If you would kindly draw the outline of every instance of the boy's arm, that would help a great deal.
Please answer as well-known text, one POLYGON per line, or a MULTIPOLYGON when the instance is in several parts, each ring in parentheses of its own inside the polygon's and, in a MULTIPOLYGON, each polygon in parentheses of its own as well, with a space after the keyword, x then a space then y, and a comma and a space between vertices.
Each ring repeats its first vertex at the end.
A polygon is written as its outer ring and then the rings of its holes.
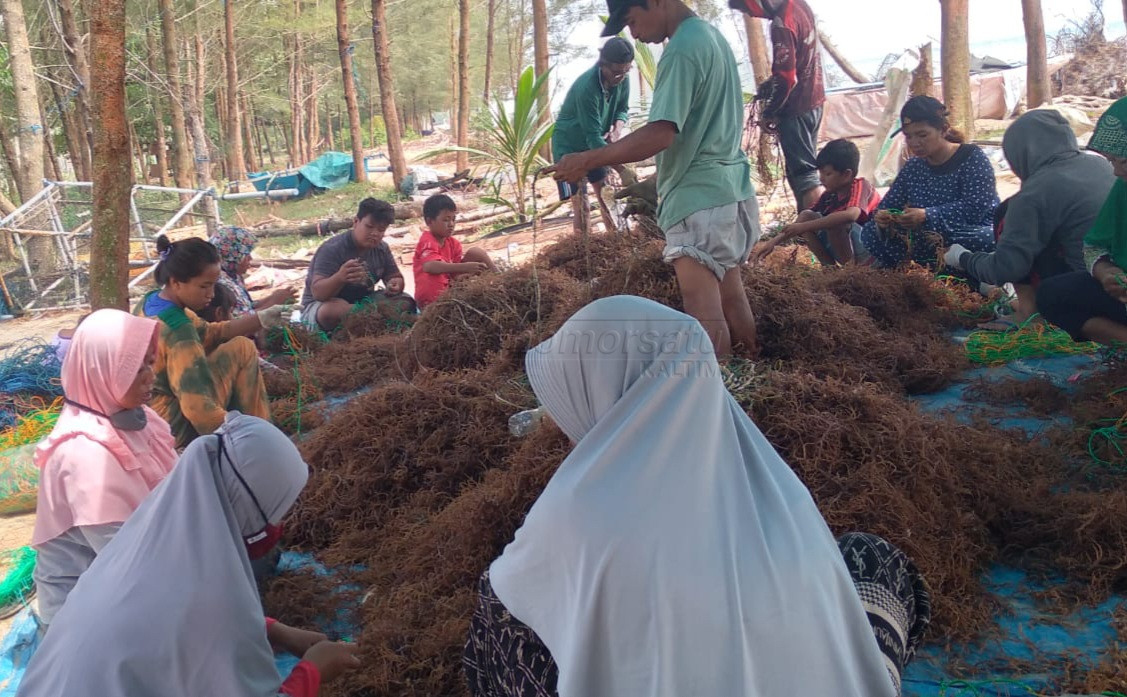
POLYGON ((861 212, 860 207, 851 207, 811 221, 790 224, 783 228, 778 237, 782 241, 790 238, 825 229, 832 228, 854 223, 860 218, 861 212))
POLYGON ((467 273, 472 273, 479 270, 479 263, 473 262, 450 263, 436 260, 424 262, 422 269, 425 273, 436 274, 467 273))

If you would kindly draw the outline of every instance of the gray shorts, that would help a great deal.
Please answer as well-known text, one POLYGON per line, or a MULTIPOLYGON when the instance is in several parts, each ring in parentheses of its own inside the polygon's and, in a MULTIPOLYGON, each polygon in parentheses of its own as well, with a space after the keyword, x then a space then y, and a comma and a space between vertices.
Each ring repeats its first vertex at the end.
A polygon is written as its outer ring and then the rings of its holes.
POLYGON ((308 328, 314 331, 324 331, 317 321, 317 316, 320 308, 324 303, 320 301, 312 300, 302 309, 301 316, 301 323, 308 328))
POLYGON ((664 231, 666 242, 663 256, 665 262, 671 263, 678 258, 685 257, 693 259, 711 270, 721 281, 727 272, 746 262, 753 247, 760 237, 758 200, 753 196, 746 200, 696 212, 664 231))

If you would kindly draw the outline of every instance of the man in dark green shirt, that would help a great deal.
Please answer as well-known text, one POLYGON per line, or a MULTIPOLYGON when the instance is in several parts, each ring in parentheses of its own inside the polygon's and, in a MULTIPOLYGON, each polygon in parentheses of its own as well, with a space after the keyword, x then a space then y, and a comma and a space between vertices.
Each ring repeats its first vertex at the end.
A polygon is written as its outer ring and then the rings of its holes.
MULTIPOLYGON (((556 121, 552 142, 553 159, 557 161, 566 155, 600 148, 618 139, 622 128, 627 123, 630 97, 629 73, 634 59, 633 45, 625 39, 616 37, 606 42, 601 50, 598 63, 579 77, 569 89, 556 121)), ((609 168, 601 167, 587 172, 586 178, 592 185, 602 213, 605 228, 609 231, 618 228, 602 197, 602 190, 609 168)), ((581 189, 578 182, 568 182, 566 187, 561 185, 561 198, 566 199, 581 189)), ((619 165, 616 170, 622 173, 624 169, 619 165)))

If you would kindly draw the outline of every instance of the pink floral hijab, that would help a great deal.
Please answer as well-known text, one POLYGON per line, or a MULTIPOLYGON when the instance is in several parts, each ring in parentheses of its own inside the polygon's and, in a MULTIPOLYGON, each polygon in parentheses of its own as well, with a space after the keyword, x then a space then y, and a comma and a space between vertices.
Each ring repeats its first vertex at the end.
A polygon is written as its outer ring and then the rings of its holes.
POLYGON ((66 403, 53 430, 36 448, 35 461, 41 473, 33 544, 41 544, 76 526, 124 522, 154 487, 171 471, 177 457, 169 425, 151 408, 143 407, 147 422, 140 431, 117 430, 107 417, 123 410, 122 402, 157 337, 158 321, 104 308, 89 315, 76 331, 62 367, 62 384, 67 399, 89 409, 66 403))

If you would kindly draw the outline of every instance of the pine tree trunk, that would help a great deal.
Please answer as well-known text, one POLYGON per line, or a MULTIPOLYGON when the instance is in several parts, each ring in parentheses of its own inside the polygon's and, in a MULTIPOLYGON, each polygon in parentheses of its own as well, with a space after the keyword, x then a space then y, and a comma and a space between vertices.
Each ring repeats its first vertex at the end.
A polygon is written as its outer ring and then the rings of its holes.
POLYGON ((228 98, 227 113, 228 117, 227 128, 227 143, 228 179, 237 183, 247 178, 244 159, 241 114, 239 99, 238 74, 234 26, 234 0, 224 0, 225 41, 227 93, 228 98))
MULTIPOLYGON (((159 181, 161 186, 169 186, 168 174, 169 166, 167 154, 167 145, 164 128, 164 119, 163 108, 159 92, 155 91, 149 91, 150 102, 153 112, 154 129, 156 134, 157 162, 159 173, 159 181)), ((154 38, 151 30, 147 25, 145 30, 148 60, 150 66, 158 66, 157 53, 154 38)))
POLYGON ((253 127, 253 115, 249 112, 248 101, 245 92, 240 90, 238 110, 242 132, 242 138, 243 150, 242 155, 244 166, 244 179, 248 168, 252 171, 259 171, 258 161, 259 157, 255 151, 255 147, 253 127))
POLYGON ((374 52, 378 75, 382 109, 388 141, 388 153, 395 186, 398 190, 407 172, 401 137, 400 123, 395 94, 395 85, 390 66, 390 55, 387 31, 385 0, 372 0, 372 25, 374 52))
POLYGON ((111 307, 128 311, 128 268, 130 225, 130 196, 133 179, 130 173, 129 138, 126 120, 125 89, 126 0, 99 0, 92 5, 91 24, 92 80, 99 88, 93 91, 94 160, 97 164, 93 180, 93 231, 90 276, 90 298, 93 309, 111 307))
MULTIPOLYGON (((749 59, 752 67, 755 84, 760 85, 770 77, 771 64, 767 49, 767 43, 762 24, 759 19, 744 15, 743 19, 748 45, 749 59)), ((757 173, 760 184, 764 187, 771 187, 775 182, 775 177, 770 167, 771 162, 774 158, 774 149, 771 136, 760 128, 756 160, 757 164, 757 173)))
MULTIPOLYGON (((548 20, 546 5, 546 0, 532 0, 533 14, 534 44, 534 67, 535 73, 538 77, 549 71, 548 20)), ((551 117, 549 108, 550 102, 549 89, 543 89, 538 100, 538 105, 541 111, 540 124, 547 124, 551 117)), ((551 161, 551 150, 549 144, 545 144, 541 150, 541 156, 547 161, 551 161)))
POLYGON ((496 0, 488 0, 487 9, 487 23, 486 50, 484 74, 483 98, 483 102, 487 107, 491 102, 491 84, 493 67, 494 39, 496 6, 496 0))
POLYGON ((1027 52, 1027 108, 1032 109, 1047 103, 1052 104, 1052 88, 1048 71, 1046 38, 1041 0, 1022 0, 1022 6, 1027 52))
MULTIPOLYGON (((202 37, 198 30, 198 12, 195 8, 196 2, 193 0, 193 16, 197 17, 196 24, 196 34, 194 42, 195 54, 194 59, 188 61, 188 77, 189 87, 185 93, 186 118, 192 137, 195 172, 199 188, 204 189, 212 188, 213 182, 211 164, 211 152, 204 122, 204 104, 203 97, 204 85, 203 72, 198 69, 204 58, 202 37)), ((214 222, 209 220, 209 225, 214 222)))
MULTIPOLYGON (((14 173, 21 198, 26 201, 41 189, 44 176, 43 160, 44 144, 34 66, 32 59, 22 3, 22 0, 0 0, 0 7, 8 39, 9 58, 18 125, 19 163, 14 173)), ((51 239, 43 238, 49 243, 51 239)))
MULTIPOLYGON (((459 0, 459 14, 460 20, 458 62, 459 87, 458 92, 458 137, 457 144, 461 147, 468 147, 469 143, 470 82, 469 69, 470 15, 470 0, 459 0)), ((459 151, 456 162, 456 171, 462 171, 468 168, 469 164, 468 153, 459 151)))
POLYGON ((176 22, 173 0, 158 0, 162 27, 164 59, 169 89, 169 101, 173 140, 173 169, 176 186, 180 188, 194 188, 194 169, 189 147, 184 109, 181 102, 183 91, 181 84, 181 72, 179 54, 179 41, 177 37, 176 22))
POLYGON ((60 116, 67 150, 74 168, 75 176, 78 181, 91 181, 88 177, 89 170, 87 162, 83 162, 82 157, 85 152, 85 137, 78 124, 77 109, 68 109, 65 102, 66 98, 62 91, 57 71, 49 71, 53 79, 49 82, 55 107, 60 116))
POLYGON ((87 52, 84 46, 79 32, 72 0, 57 0, 63 34, 63 47, 69 63, 77 74, 80 81, 77 103, 78 123, 84 136, 85 151, 80 154, 80 158, 85 164, 86 170, 82 177, 83 181, 90 181, 91 173, 93 138, 91 119, 90 71, 87 52))
MULTIPOLYGON (((190 89, 187 100, 193 119, 191 127, 195 169, 199 188, 211 188, 213 181, 212 167, 213 149, 208 139, 204 117, 206 101, 206 50, 200 25, 198 0, 191 0, 190 7, 193 18, 193 41, 194 49, 190 62, 194 62, 195 68, 194 73, 195 79, 190 82, 190 89)), ((214 220, 208 219, 210 229, 214 224, 214 220)))
POLYGON ((368 182, 364 162, 363 133, 361 129, 359 108, 353 71, 352 48, 348 23, 348 7, 347 0, 336 0, 337 38, 343 85, 350 130, 351 148, 357 182, 368 182))
POLYGON ((291 42, 289 69, 290 119, 287 142, 289 151, 290 165, 295 166, 302 164, 302 150, 300 140, 300 123, 302 123, 301 108, 301 96, 300 81, 297 77, 299 70, 297 55, 299 38, 295 33, 291 42))
POLYGON ((307 102, 306 111, 308 118, 306 125, 306 161, 312 161, 319 154, 321 142, 319 115, 319 109, 316 96, 317 88, 314 68, 311 66, 306 68, 308 77, 307 90, 307 102))
POLYGON ((949 112, 951 125, 962 133, 969 142, 974 136, 974 117, 970 86, 970 60, 968 8, 969 0, 940 0, 942 24, 942 46, 941 51, 942 75, 945 106, 949 112))

